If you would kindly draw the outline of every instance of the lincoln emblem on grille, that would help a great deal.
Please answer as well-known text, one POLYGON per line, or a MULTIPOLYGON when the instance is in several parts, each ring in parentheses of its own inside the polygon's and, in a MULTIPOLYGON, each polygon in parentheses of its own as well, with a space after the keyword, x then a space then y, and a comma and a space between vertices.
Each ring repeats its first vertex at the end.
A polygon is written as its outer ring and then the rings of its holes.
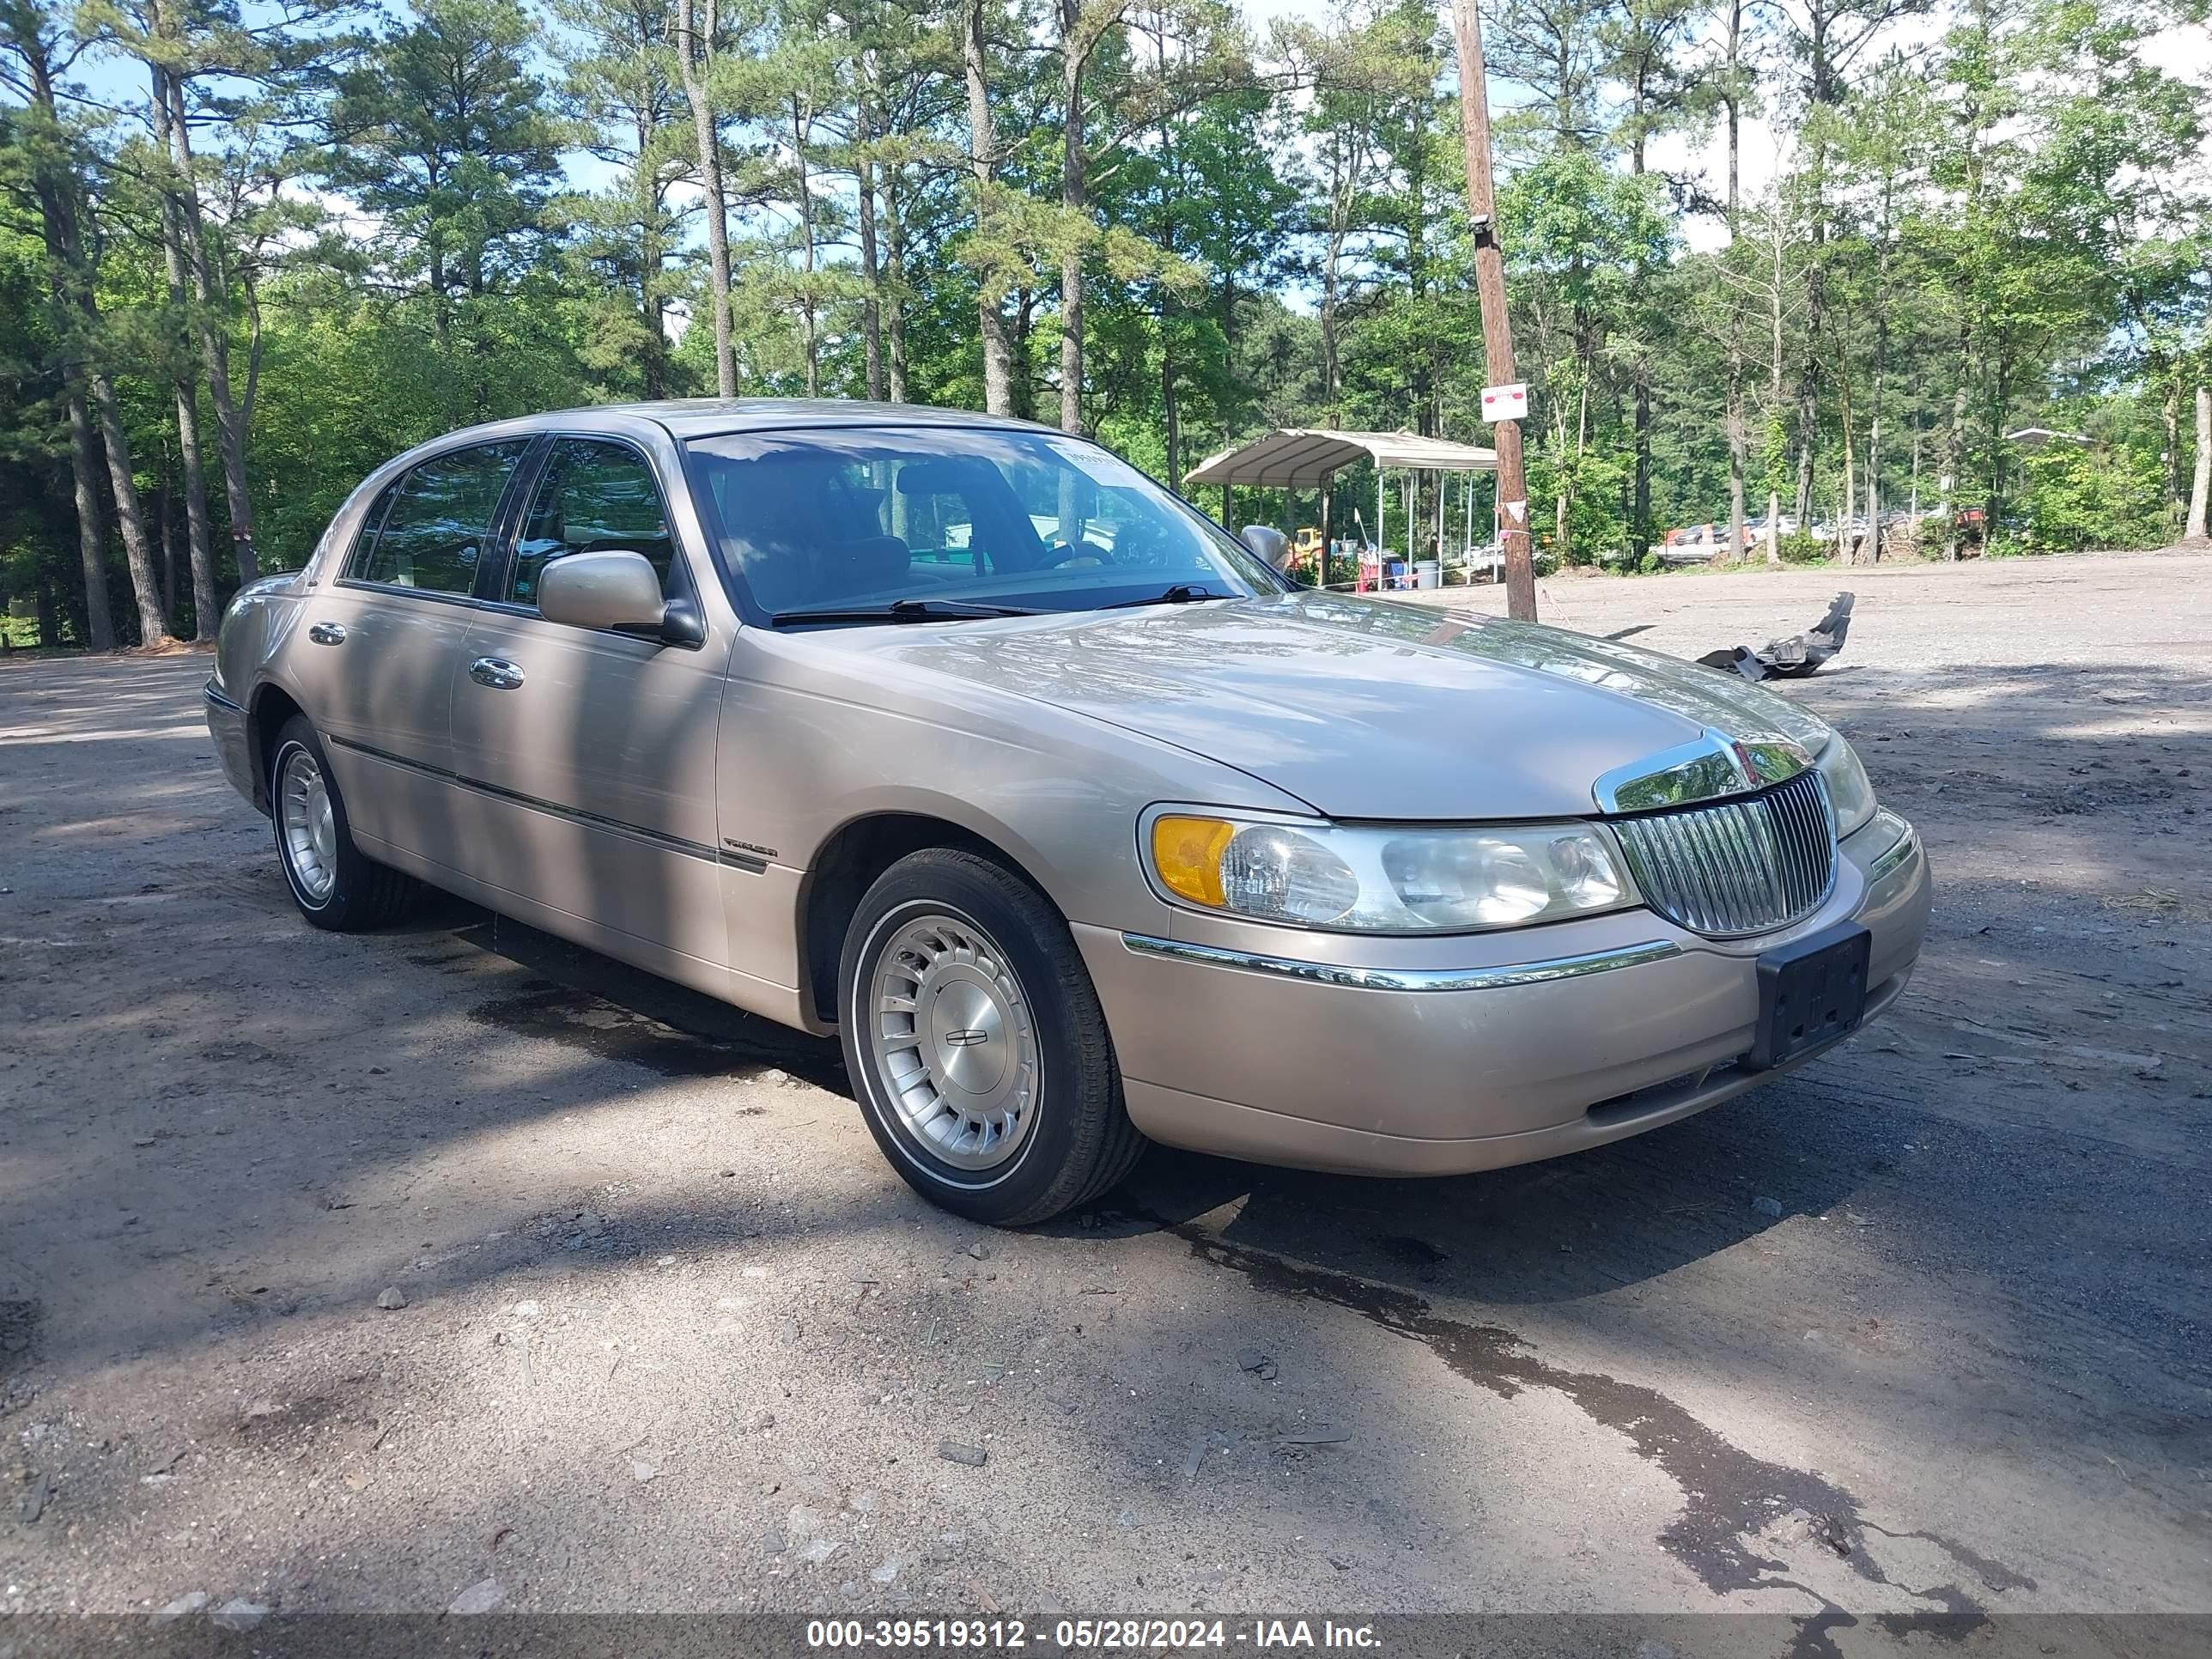
POLYGON ((1792 778, 1813 766, 1812 757, 1796 743, 1778 737, 1739 738, 1708 727, 1694 740, 1607 773, 1597 781, 1593 792, 1598 807, 1607 813, 1650 811, 1747 793, 1792 778))

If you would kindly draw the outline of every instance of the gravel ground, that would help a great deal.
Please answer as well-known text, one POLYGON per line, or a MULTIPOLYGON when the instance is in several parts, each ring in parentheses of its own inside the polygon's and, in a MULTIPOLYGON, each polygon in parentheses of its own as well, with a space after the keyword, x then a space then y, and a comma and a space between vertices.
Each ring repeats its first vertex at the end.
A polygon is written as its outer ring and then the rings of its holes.
POLYGON ((2212 775, 2212 559, 2158 556, 1547 582, 1546 619, 1687 653, 1798 630, 1846 583, 1861 596, 1846 654, 1798 695, 1855 738, 1885 799, 1920 823, 1941 882, 1929 954, 1894 1014, 1798 1074, 1678 1126, 1570 1160, 1425 1184, 1300 1176, 1158 1151, 1096 1212, 1023 1236, 988 1233, 925 1207, 882 1164, 848 1101, 834 1046, 779 1030, 453 902, 390 933, 333 939, 295 920, 258 817, 222 783, 199 718, 200 655, 0 665, 0 1610, 145 1613, 196 1593, 300 1613, 347 1609, 1017 1612, 1253 1610, 1778 1612, 1818 1632, 1855 1613, 2212 1612, 2211 884, 2203 781, 2212 775))

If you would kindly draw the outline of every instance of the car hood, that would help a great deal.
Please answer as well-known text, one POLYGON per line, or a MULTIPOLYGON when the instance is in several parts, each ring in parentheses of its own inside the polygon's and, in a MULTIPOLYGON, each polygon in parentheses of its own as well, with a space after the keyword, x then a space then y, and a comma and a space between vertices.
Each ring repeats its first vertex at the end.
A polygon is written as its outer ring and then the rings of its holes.
POLYGON ((1830 735, 1820 720, 1750 682, 1614 641, 1458 611, 1306 592, 1243 600, 1066 614, 1047 618, 824 630, 811 637, 826 646, 1048 702, 1237 768, 1335 817, 1358 819, 1459 820, 1591 815, 1597 808, 1593 787, 1601 775, 1693 740, 1707 727, 1739 740, 1785 739, 1816 753, 1830 735))

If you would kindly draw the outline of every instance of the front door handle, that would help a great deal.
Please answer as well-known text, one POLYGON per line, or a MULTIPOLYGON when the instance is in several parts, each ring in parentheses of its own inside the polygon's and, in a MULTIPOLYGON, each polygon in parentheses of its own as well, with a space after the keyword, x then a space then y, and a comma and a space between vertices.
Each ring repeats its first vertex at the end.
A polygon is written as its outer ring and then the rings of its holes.
POLYGON ((486 656, 473 661, 470 669, 471 678, 489 688, 504 690, 520 688, 524 682, 523 672, 518 665, 506 659, 486 656))
POLYGON ((319 644, 333 646, 342 644, 347 637, 347 629, 342 625, 333 622, 317 622, 307 629, 307 635, 311 641, 319 644))

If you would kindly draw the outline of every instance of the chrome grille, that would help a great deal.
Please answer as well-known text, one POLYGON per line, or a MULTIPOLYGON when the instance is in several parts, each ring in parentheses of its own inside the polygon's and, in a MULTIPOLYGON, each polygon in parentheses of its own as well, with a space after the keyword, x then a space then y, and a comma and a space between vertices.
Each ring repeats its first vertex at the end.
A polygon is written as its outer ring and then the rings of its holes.
POLYGON ((1836 850, 1827 798, 1819 774, 1809 768, 1784 783, 1755 795, 1612 821, 1646 902, 1661 915, 1693 932, 1717 937, 1750 934, 1783 927, 1812 912, 1827 895, 1834 878, 1836 850))

